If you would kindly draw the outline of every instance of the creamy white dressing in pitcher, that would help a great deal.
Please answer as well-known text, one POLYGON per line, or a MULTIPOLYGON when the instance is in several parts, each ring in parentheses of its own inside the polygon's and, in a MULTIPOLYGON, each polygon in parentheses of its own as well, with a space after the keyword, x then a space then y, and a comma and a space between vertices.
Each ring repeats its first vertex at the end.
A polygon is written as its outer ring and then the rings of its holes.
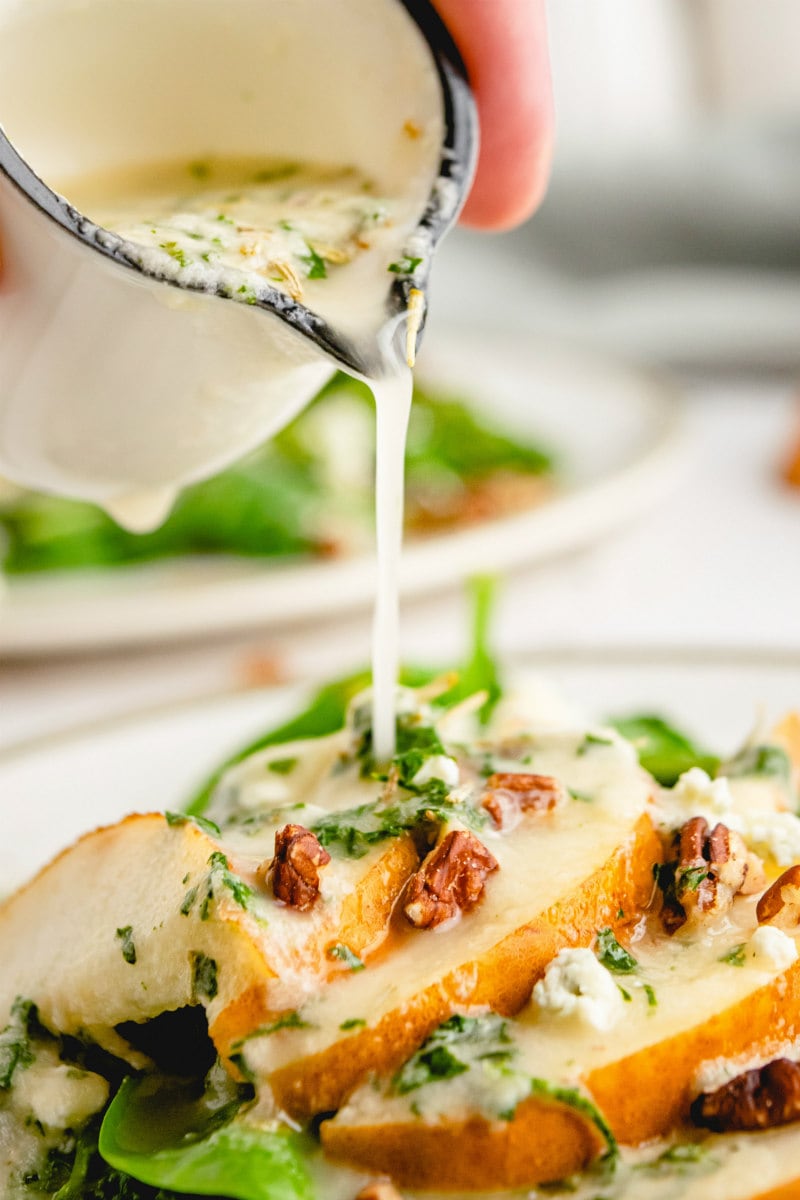
MULTIPOLYGON (((379 197, 373 183, 356 169, 301 166, 296 162, 243 159, 212 160, 157 164, 63 182, 62 191, 124 246, 126 256, 148 271, 191 288, 216 290, 241 303, 255 305, 267 287, 277 289, 364 343, 371 339, 386 368, 381 378, 363 377, 374 393, 377 419, 375 492, 377 564, 373 643, 374 748, 378 759, 388 761, 395 751, 395 696, 399 656, 399 563, 402 544, 405 446, 412 391, 411 370, 424 297, 414 289, 404 337, 401 318, 385 319, 386 298, 393 278, 413 275, 427 252, 418 233, 413 255, 403 252, 415 213, 409 199, 379 197)), ((175 496, 169 487, 114 497, 105 507, 121 523, 140 531, 160 523, 175 496)), ((410 123, 405 136, 417 139, 422 131, 410 123)))

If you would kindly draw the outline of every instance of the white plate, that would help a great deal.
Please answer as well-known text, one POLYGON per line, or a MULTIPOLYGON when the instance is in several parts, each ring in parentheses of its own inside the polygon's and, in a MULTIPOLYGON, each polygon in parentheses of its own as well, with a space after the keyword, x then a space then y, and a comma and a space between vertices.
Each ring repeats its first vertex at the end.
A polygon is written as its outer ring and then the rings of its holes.
MULTIPOLYGON (((655 503, 675 481, 682 450, 679 401, 659 383, 603 359, 495 336, 484 343, 450 334, 430 347, 421 365, 421 377, 463 395, 499 423, 552 447, 562 463, 562 490, 544 506, 455 533, 409 543, 405 552, 400 584, 405 595, 419 595, 456 584, 477 571, 502 571, 538 561, 592 542, 655 503)), ((0 652, 29 655, 103 648, 234 631, 320 617, 370 606, 374 584, 374 560, 370 554, 348 559, 277 565, 249 560, 192 560, 10 581, 0 602, 0 652)))
MULTIPOLYGON (((0 841, 0 890, 15 887, 80 833, 130 812, 180 808, 203 779, 230 753, 298 711, 308 694, 306 689, 295 687, 232 695, 96 727, 68 737, 49 739, 23 751, 9 752, 0 757, 0 796, 3 806, 3 837, 0 841)), ((671 652, 621 661, 609 650, 595 657, 584 654, 577 660, 556 659, 536 669, 544 691, 554 689, 597 718, 645 711, 666 714, 718 752, 731 754, 759 721, 773 721, 800 702, 800 655, 791 652, 771 659, 741 654, 703 660, 671 652)))

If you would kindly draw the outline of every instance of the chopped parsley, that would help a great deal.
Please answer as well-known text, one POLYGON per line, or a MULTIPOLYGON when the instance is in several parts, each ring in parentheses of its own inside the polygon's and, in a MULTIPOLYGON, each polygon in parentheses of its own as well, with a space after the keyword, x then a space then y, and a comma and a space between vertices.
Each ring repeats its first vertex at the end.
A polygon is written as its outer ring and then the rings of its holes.
POLYGON ((297 757, 287 757, 270 761, 267 765, 267 769, 273 773, 284 776, 290 774, 295 768, 299 760, 297 757))
POLYGON ((365 968, 365 964, 348 946, 343 943, 337 943, 327 948, 326 954, 329 959, 337 959, 346 965, 353 972, 361 971, 365 968))
POLYGON ((593 748, 599 746, 610 746, 614 744, 612 739, 589 733, 587 733, 577 750, 578 756, 584 756, 593 748))
POLYGON ((218 873, 221 885, 229 891, 235 900, 241 907, 246 908, 254 896, 253 889, 231 871, 225 854, 219 851, 214 851, 209 859, 209 864, 212 868, 212 873, 218 873))
POLYGON ((340 1024, 339 1029, 343 1031, 348 1031, 357 1028, 366 1026, 367 1023, 365 1019, 361 1018, 351 1018, 344 1021, 340 1024))
POLYGON ((435 1045, 419 1053, 403 1067, 394 1080, 394 1086, 397 1093, 403 1095, 431 1082, 449 1079, 468 1071, 470 1066, 457 1058, 445 1045, 435 1045))
POLYGON ((570 1107, 594 1124, 606 1142, 606 1150, 600 1160, 601 1165, 607 1170, 613 1171, 616 1167, 619 1159, 619 1146, 612 1130, 599 1108, 582 1094, 578 1089, 557 1086, 544 1079, 535 1078, 531 1079, 531 1094, 552 1100, 570 1107))
POLYGON ((121 950, 122 956, 125 962, 131 965, 135 965, 137 961, 137 954, 132 935, 132 926, 128 925, 117 929, 115 936, 121 943, 121 950))
POLYGON ((620 944, 611 928, 607 928, 598 932, 595 953, 601 964, 614 973, 629 974, 635 972, 638 966, 636 959, 620 944))
POLYGON ((396 751, 392 764, 399 773, 399 781, 404 787, 418 791, 424 790, 415 787, 413 780, 428 758, 447 754, 445 748, 434 726, 421 724, 412 717, 400 716, 397 721, 396 737, 397 737, 396 751))
POLYGON ((644 984, 643 989, 647 997, 648 1007, 653 1008, 657 1007, 658 1002, 654 988, 649 984, 644 984))
POLYGON ((216 837, 220 836, 221 832, 220 828, 216 823, 209 819, 199 815, 190 815, 168 811, 164 815, 169 827, 178 827, 190 823, 195 825, 209 836, 216 837))
POLYGON ((190 959, 192 974, 192 999, 194 1003, 204 999, 210 1001, 218 995, 218 969, 216 961, 201 952, 192 951, 190 955, 190 959))
POLYGON ((185 268, 189 266, 191 261, 184 250, 174 241, 160 243, 160 248, 166 252, 174 260, 178 263, 181 268, 185 268))
POLYGON ((413 274, 423 261, 422 257, 403 256, 404 257, 390 264, 387 268, 389 272, 400 275, 404 275, 413 274))
POLYGON ((475 1048, 482 1050, 477 1060, 496 1058, 499 1053, 505 1063, 514 1052, 506 1021, 495 1014, 474 1018, 456 1014, 439 1026, 399 1070, 392 1080, 392 1090, 399 1095, 405 1095, 427 1084, 452 1078, 470 1069, 470 1058, 475 1059, 475 1048), (464 1057, 459 1057, 459 1049, 464 1057))
POLYGON ((574 800, 585 803, 593 803, 593 797, 587 793, 573 788, 568 788, 569 795, 574 800))
POLYGON ((622 985, 618 984, 617 986, 620 993, 622 997, 625 1002, 632 1002, 632 996, 622 985))
POLYGON ((702 1161, 707 1153, 707 1148, 699 1143, 688 1142, 678 1143, 669 1147, 661 1153, 655 1161, 659 1163, 674 1164, 683 1164, 696 1163, 702 1161))
POLYGON ((725 954, 720 957, 718 961, 734 967, 743 967, 746 961, 745 944, 741 943, 733 947, 725 954))
POLYGON ((300 256, 301 260, 307 265, 307 276, 310 280, 327 278, 327 269, 325 261, 310 244, 306 242, 308 253, 300 256))
POLYGON ((35 1060, 35 1054, 31 1044, 31 1038, 38 1025, 38 1011, 32 1001, 17 997, 12 1006, 9 1023, 0 1033, 0 1090, 10 1089, 16 1071, 31 1066, 35 1060))
POLYGON ((470 805, 449 801, 444 794, 446 785, 433 779, 425 790, 400 799, 388 806, 380 799, 354 808, 325 816, 315 823, 312 830, 325 848, 335 848, 348 857, 362 858, 376 844, 411 831, 432 829, 456 816, 464 823, 478 830, 486 824, 486 816, 470 805))
MULTIPOLYGON (((248 1040, 255 1038, 267 1037, 286 1029, 298 1029, 311 1028, 310 1023, 304 1020, 297 1011, 293 1010, 284 1014, 268 1025, 261 1027, 242 1040, 248 1040)), ((240 1045, 244 1043, 236 1043, 240 1045)))
POLYGON ((683 1174, 697 1168, 701 1167, 706 1170, 713 1168, 715 1162, 708 1154, 708 1147, 701 1143, 689 1142, 679 1142, 668 1147, 652 1160, 636 1164, 634 1170, 658 1173, 683 1174))
MULTIPOLYGON (((312 828, 322 845, 337 848, 349 857, 363 857, 374 844, 413 831, 435 833, 436 828, 455 817, 475 830, 485 827, 487 814, 470 805, 450 800, 447 786, 441 779, 433 778, 423 784, 416 784, 414 780, 424 763, 433 756, 446 755, 446 750, 434 726, 422 723, 417 716, 404 714, 398 717, 396 729, 396 753, 390 764, 400 786, 409 794, 387 802, 381 799, 323 817, 312 828)), ((372 755, 371 731, 365 719, 356 756, 360 762, 362 775, 385 781, 389 775, 386 769, 379 770, 372 755)))
POLYGON ((675 885, 679 891, 697 891, 701 883, 708 878, 709 872, 707 868, 698 866, 679 869, 676 873, 675 878, 675 885))
MULTIPOLYGON (((252 888, 231 871, 226 855, 220 851, 213 851, 208 860, 208 864, 211 868, 205 882, 205 891, 199 904, 199 916, 202 921, 208 920, 211 913, 211 906, 222 890, 229 892, 233 900, 242 908, 248 911, 255 894, 252 888)), ((180 913, 185 916, 189 915, 200 895, 200 884, 188 889, 180 907, 180 913)))

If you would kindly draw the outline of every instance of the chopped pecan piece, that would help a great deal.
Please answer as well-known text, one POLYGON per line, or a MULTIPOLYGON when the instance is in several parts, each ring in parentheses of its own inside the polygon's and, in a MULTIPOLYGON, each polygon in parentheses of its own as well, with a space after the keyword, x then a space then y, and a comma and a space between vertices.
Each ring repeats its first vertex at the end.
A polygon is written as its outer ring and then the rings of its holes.
POLYGON ((498 863, 489 851, 472 833, 452 830, 426 858, 419 869, 409 881, 404 899, 404 913, 411 924, 418 928, 433 928, 463 912, 470 912, 482 898, 487 876, 498 868, 498 863))
POLYGON ((355 1200, 402 1200, 401 1195, 390 1181, 386 1180, 372 1181, 359 1191, 355 1200))
POLYGON ((319 868, 330 862, 330 856, 311 831, 298 824, 288 824, 275 834, 275 857, 260 873, 264 876, 271 874, 275 898, 300 911, 309 911, 319 898, 319 868))
POLYGON ((660 873, 660 878, 666 881, 662 922, 666 931, 671 934, 688 921, 694 922, 726 912, 737 893, 748 894, 760 889, 764 880, 763 866, 759 858, 749 851, 741 836, 720 822, 711 830, 705 818, 699 816, 689 819, 674 837, 673 849, 678 855, 660 873))
POLYGON ((759 900, 756 911, 758 923, 769 923, 790 934, 796 935, 800 930, 800 865, 794 865, 786 870, 767 890, 759 900))
POLYGON ((507 772, 491 774, 486 782, 482 806, 490 815, 498 828, 512 826, 520 813, 550 811, 564 799, 564 789, 560 782, 551 776, 535 774, 507 772))
POLYGON ((779 1058, 762 1067, 746 1071, 713 1092, 701 1094, 692 1104, 691 1115, 694 1123, 718 1132, 741 1131, 771 1128, 792 1122, 800 1118, 800 1064, 785 1058, 779 1058))

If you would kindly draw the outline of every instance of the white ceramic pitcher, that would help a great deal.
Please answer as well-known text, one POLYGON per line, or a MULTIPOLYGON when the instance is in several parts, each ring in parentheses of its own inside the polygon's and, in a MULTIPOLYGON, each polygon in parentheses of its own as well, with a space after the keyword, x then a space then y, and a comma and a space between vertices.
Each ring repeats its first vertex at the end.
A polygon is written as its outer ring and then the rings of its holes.
MULTIPOLYGON (((136 497, 147 497, 139 524, 149 524, 169 503, 177 486, 217 471, 289 420, 312 396, 336 363, 361 374, 380 374, 382 366, 374 339, 357 340, 266 283, 255 305, 167 281, 126 257, 124 246, 48 186, 48 181, 151 161, 225 155, 348 164, 366 172, 384 194, 402 194, 412 200, 409 238, 426 237, 431 249, 458 213, 471 177, 477 138, 474 108, 460 59, 428 0, 0 0, 0 473, 26 485, 124 508, 135 527, 136 497), (425 132, 419 139, 399 136, 410 119, 425 132)), ((405 312, 411 279, 388 275, 378 323, 405 312)), ((430 261, 427 256, 412 282, 424 290, 430 261)))

